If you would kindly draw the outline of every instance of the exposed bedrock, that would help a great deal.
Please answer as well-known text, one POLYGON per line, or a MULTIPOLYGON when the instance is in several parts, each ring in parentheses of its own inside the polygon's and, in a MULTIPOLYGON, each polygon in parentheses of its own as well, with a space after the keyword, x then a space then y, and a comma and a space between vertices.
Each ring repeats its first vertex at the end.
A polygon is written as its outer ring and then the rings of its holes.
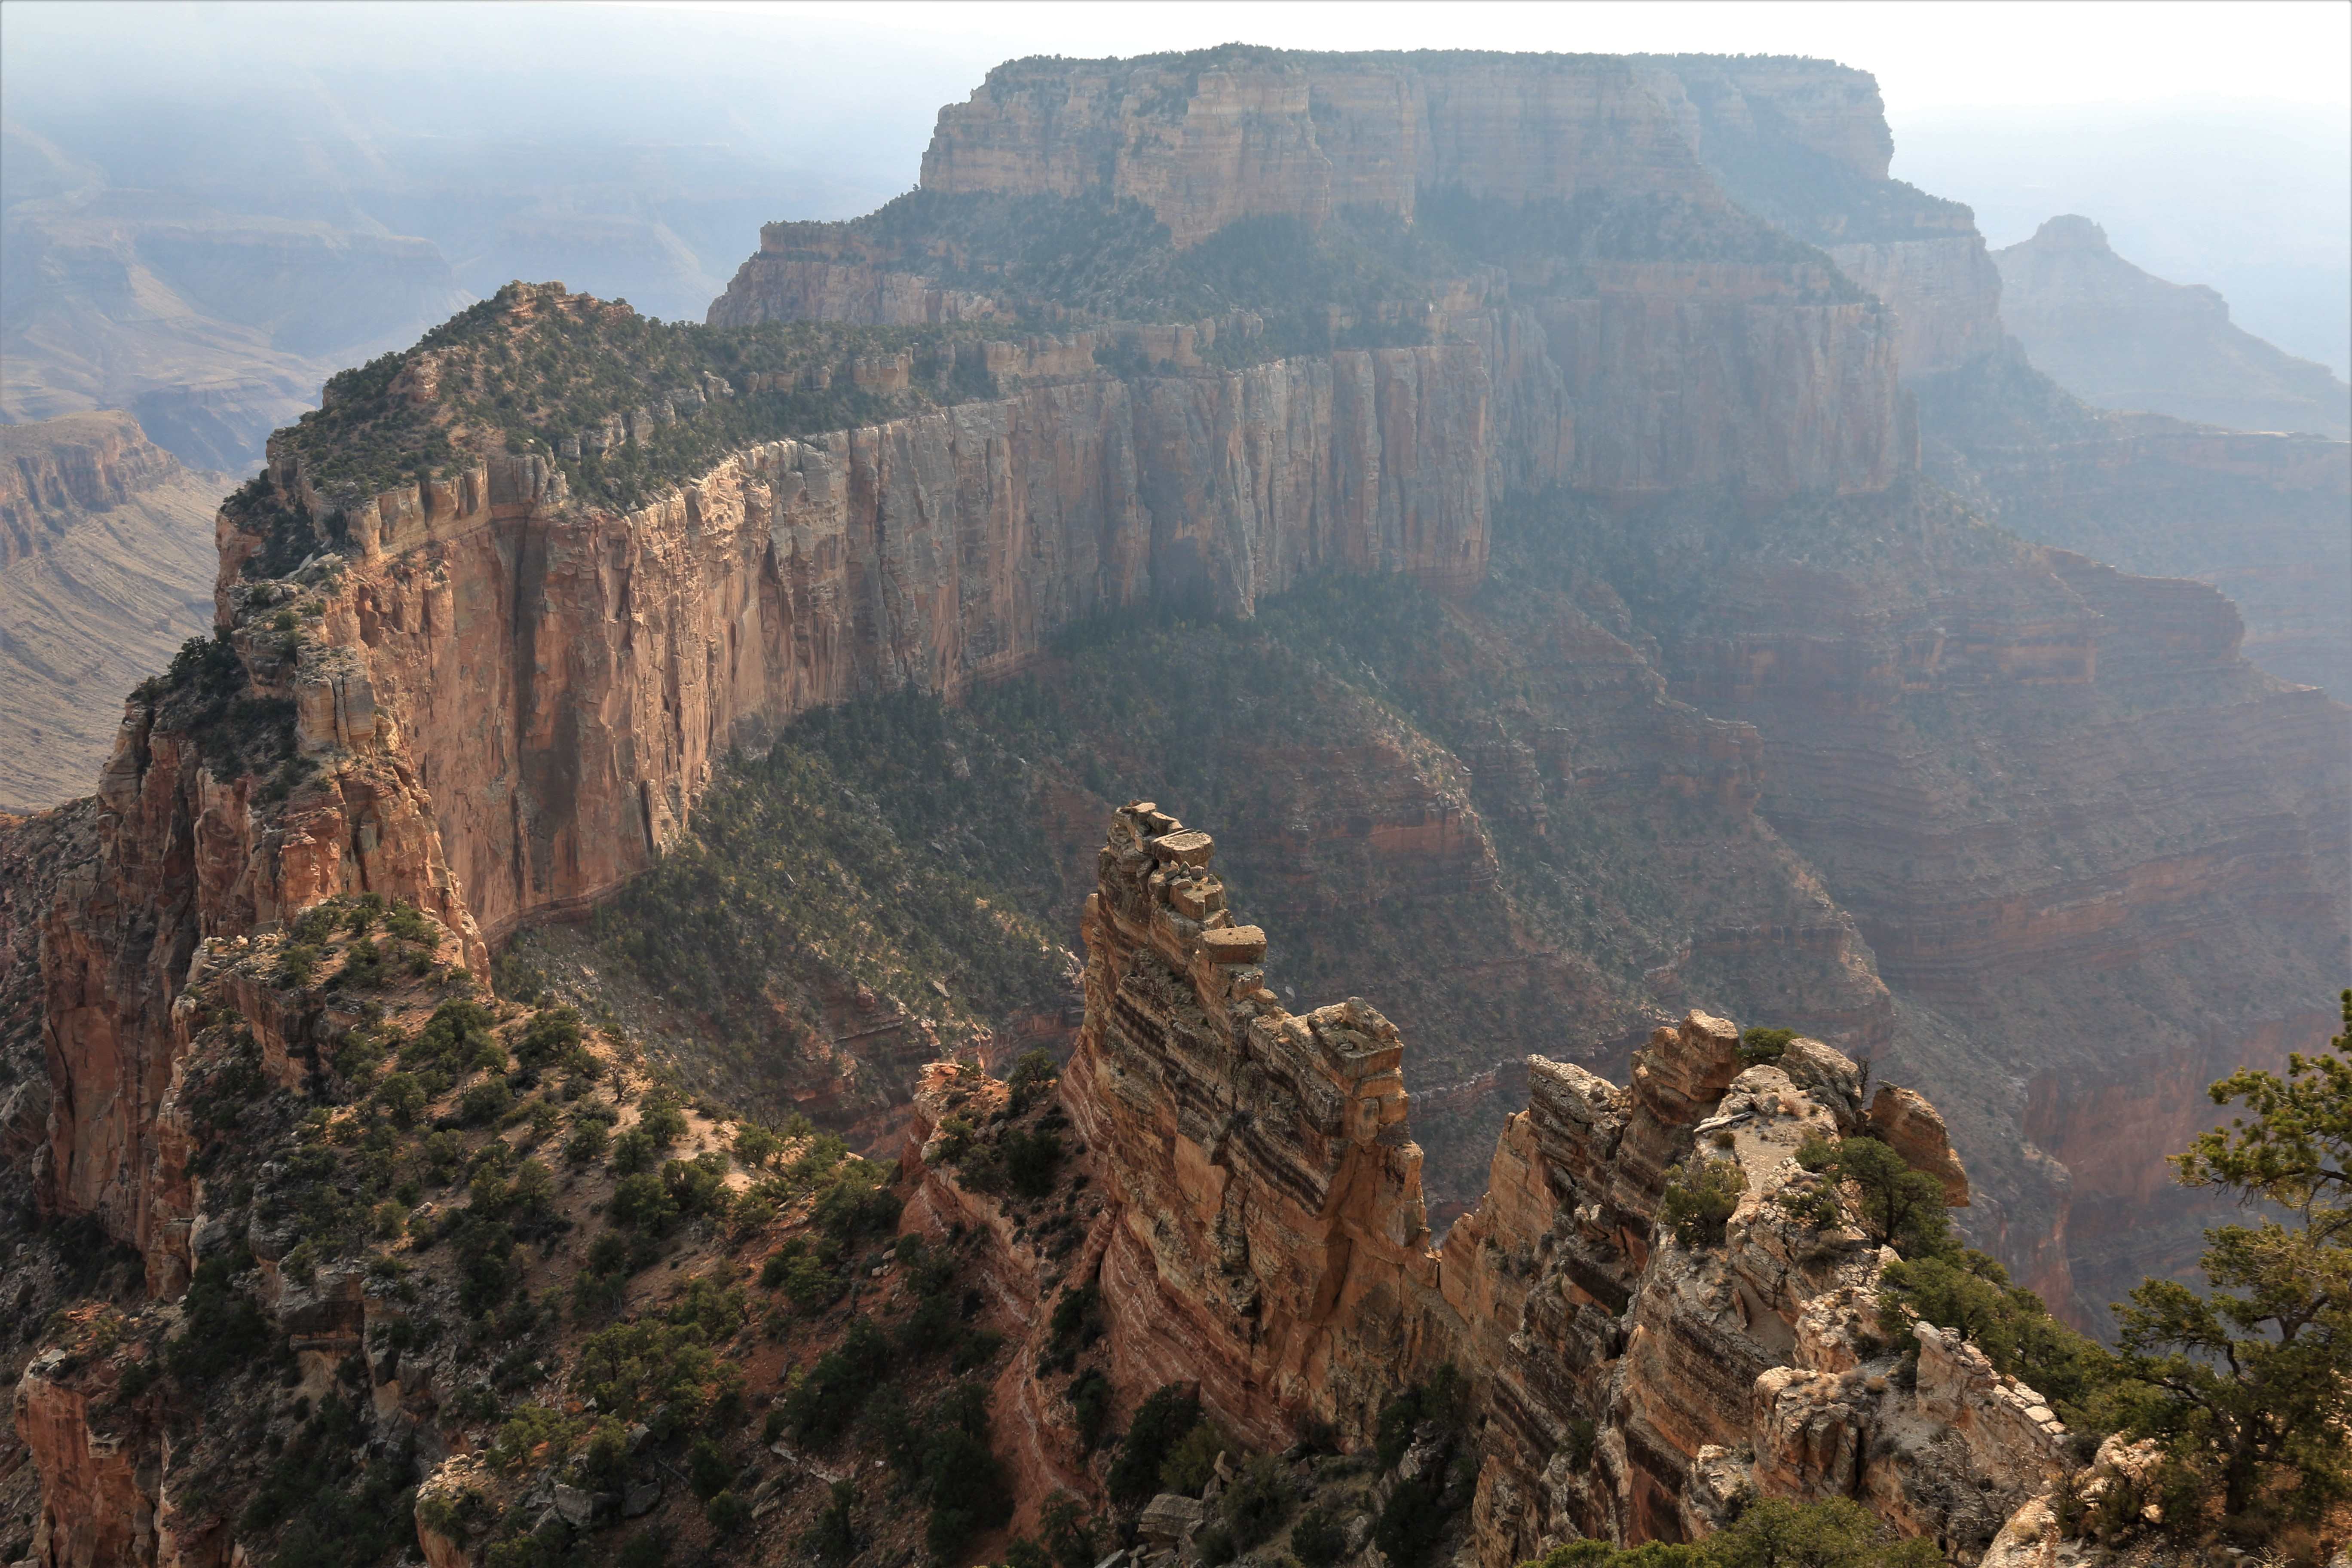
POLYGON ((1210 839, 1143 802, 1118 812, 1087 913, 1087 1014, 1062 1093, 1105 1192, 1107 1236, 1097 1234, 1114 1378, 1129 1402, 1167 1381, 1196 1382, 1205 1403, 1251 1443, 1285 1442, 1310 1416, 1360 1443, 1396 1387, 1447 1361, 1474 1379, 1485 1417, 1472 1542, 1480 1562, 1500 1568, 1579 1533, 1633 1542, 1704 1534, 1743 1485, 1784 1496, 1855 1496, 1906 1531, 1979 1543, 2063 1468, 2063 1432, 2032 1390, 2003 1383, 1975 1350, 1924 1329, 1916 1391, 1894 1384, 1895 1350, 1879 1340, 1874 1294, 1883 1255, 1854 1230, 1810 1230, 1773 1199, 1788 1186, 1813 1183, 1790 1156, 1806 1136, 1856 1132, 1869 1116, 1904 1154, 1966 1200, 1969 1188, 1932 1107, 1902 1090, 1864 1107, 1860 1070, 1831 1047, 1800 1038, 1776 1065, 1744 1066, 1733 1025, 1696 1012, 1636 1051, 1624 1089, 1571 1064, 1530 1060, 1528 1107, 1505 1127, 1481 1205, 1433 1250, 1401 1069, 1406 1042, 1361 999, 1292 1014, 1266 983, 1266 938, 1227 908, 1210 839), (1748 1186, 1720 1245, 1685 1245, 1654 1224, 1670 1168, 1701 1148, 1740 1165, 1748 1186))
POLYGON ((996 68, 966 102, 943 108, 921 172, 925 190, 1134 199, 1147 205, 1184 247, 1242 217, 1280 215, 1318 223, 1339 206, 1376 206, 1410 216, 1421 191, 1440 185, 1519 200, 1569 196, 1593 188, 1721 199, 1674 114, 1633 60, 1591 57, 1307 56, 1241 48, 1199 69, 1192 60, 1019 61, 996 68))
POLYGON ((1892 308, 1896 319, 1898 352, 1905 376, 1953 371, 2000 348, 2004 333, 2000 311, 2001 278, 1981 237, 1971 229, 1966 233, 1832 245, 1826 247, 1843 273, 1892 308))

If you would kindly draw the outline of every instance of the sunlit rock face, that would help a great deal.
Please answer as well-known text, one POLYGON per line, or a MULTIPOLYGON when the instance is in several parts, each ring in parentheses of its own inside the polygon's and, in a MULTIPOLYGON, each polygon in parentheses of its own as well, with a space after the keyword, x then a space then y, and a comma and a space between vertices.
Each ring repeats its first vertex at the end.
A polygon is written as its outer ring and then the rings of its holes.
POLYGON ((1923 1331, 1916 1390, 1896 1386, 1896 1349, 1881 1338, 1874 1292, 1885 1255, 1855 1229, 1804 1224, 1779 1198, 1820 1184, 1794 1158, 1801 1144, 1880 1128, 1904 1157, 1966 1202, 1968 1183, 1932 1106, 1906 1089, 1886 1089, 1864 1106, 1860 1069, 1828 1046, 1799 1038, 1774 1062, 1748 1064, 1733 1024, 1696 1012, 1635 1052, 1627 1089, 1569 1064, 1531 1061, 1529 1101, 1498 1140, 1485 1200, 1433 1247, 1400 1072, 1407 1045, 1370 1004, 1357 999, 1293 1014, 1268 985, 1265 936, 1227 907, 1211 837, 1140 802, 1115 815, 1086 916, 1087 1016, 1061 1091, 1107 1199, 1099 1265, 1115 1378, 1129 1403, 1167 1382, 1197 1383, 1205 1404, 1253 1444, 1279 1445, 1313 1418, 1361 1443, 1386 1397, 1444 1363, 1473 1377, 1485 1415, 1472 1539, 1481 1562, 1500 1567, 1579 1533, 1633 1541, 1687 1539, 1713 1528, 1743 1485, 1780 1496, 1855 1496, 1906 1531, 1979 1543, 2063 1467, 2063 1431, 2035 1394, 2001 1380, 1976 1351, 1923 1331), (1656 1221, 1671 1171, 1695 1154, 1736 1163, 1746 1184, 1720 1241, 1685 1245, 1656 1221))

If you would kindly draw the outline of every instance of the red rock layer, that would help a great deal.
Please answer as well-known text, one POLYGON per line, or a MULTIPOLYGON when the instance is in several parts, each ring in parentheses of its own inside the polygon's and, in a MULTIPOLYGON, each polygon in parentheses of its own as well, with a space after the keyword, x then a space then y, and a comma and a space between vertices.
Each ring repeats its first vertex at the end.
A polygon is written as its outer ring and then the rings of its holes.
POLYGON ((1145 805, 1121 809, 1102 855, 1101 889, 1087 902, 1087 1020, 1065 1079, 1065 1100, 1112 1193, 1112 1226, 1100 1268, 1116 1383, 1132 1391, 1197 1379, 1206 1401, 1250 1443, 1271 1446, 1312 1413, 1360 1441, 1425 1350, 1421 1317, 1436 1281, 1421 1195, 1420 1151, 1406 1133, 1401 1043, 1392 1026, 1360 1000, 1291 1016, 1262 984, 1263 933, 1226 912, 1208 837, 1145 805))
MULTIPOLYGON (((2063 1468, 2063 1431, 2031 1391, 2005 1384, 1976 1352, 1923 1330, 1918 1392, 1892 1386, 1893 1354, 1870 1343, 1880 1253, 1851 1228, 1808 1229, 1771 1200, 1785 1186, 1812 1183, 1790 1157, 1801 1141, 1859 1131, 1861 1076, 1850 1059, 1811 1039, 1795 1042, 1777 1065, 1743 1066, 1735 1026, 1696 1013, 1635 1054, 1629 1089, 1567 1064, 1531 1059, 1528 1108, 1506 1126, 1482 1205, 1431 1249, 1394 1028, 1360 999, 1292 1015, 1265 984, 1265 937, 1227 910, 1209 838, 1144 803, 1117 813, 1087 915, 1088 1010, 1062 1090, 1106 1199, 1099 1266, 1114 1378, 1128 1401, 1168 1382, 1196 1383, 1207 1405, 1253 1444, 1277 1445, 1312 1416, 1360 1443, 1394 1390, 1445 1361, 1473 1378, 1487 1415, 1473 1535, 1479 1561, 1500 1568, 1579 1532, 1626 1541, 1687 1538, 1717 1524, 1739 1490, 1860 1498, 1906 1531, 1978 1542, 2063 1468), (1654 1223, 1671 1165, 1699 1150, 1740 1164, 1748 1187, 1719 1246, 1685 1246, 1654 1223)), ((1935 1110, 1909 1091, 1886 1090, 1868 1111, 1899 1151, 1965 1203, 1968 1187, 1935 1110)))

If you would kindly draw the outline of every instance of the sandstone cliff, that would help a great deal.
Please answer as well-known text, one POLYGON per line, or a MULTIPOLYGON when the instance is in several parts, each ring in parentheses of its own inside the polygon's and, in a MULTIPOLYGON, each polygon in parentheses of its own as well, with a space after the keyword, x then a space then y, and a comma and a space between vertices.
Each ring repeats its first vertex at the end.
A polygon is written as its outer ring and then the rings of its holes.
MULTIPOLYGON (((677 844, 727 749, 813 707, 905 686, 955 697, 1024 668, 1082 616, 1151 603, 1245 615, 1272 595, 1336 571, 1397 572, 1458 595, 1484 578, 1499 500, 1514 497, 1551 596, 1463 629, 1465 657, 1360 653, 1365 693, 1406 669, 1422 712, 1477 713, 1456 731, 1254 741, 1267 824, 1235 839, 1304 920, 1347 900, 1308 886, 1348 864, 1374 892, 1490 888, 1517 872, 1519 901, 1476 904, 1496 959, 1478 969, 1425 960, 1398 1014, 1507 975, 1508 1026, 1477 1042, 1433 1042, 1451 1115, 1444 1196, 1457 1201, 1552 990, 1602 998, 1584 1054, 1642 1026, 1644 1007, 1751 996, 1954 1092, 1990 1036, 2032 1049, 2044 1014, 2086 1044, 2109 1038, 2105 998, 2000 990, 2002 964, 2059 953, 2246 976, 2137 1021, 2094 1082, 2102 1095, 2295 1038, 2343 940, 2319 890, 2342 854, 2333 709, 2254 679, 2219 600, 2002 545, 1970 515, 1916 492, 1895 318, 1787 238, 1717 224, 1724 203, 1658 181, 1728 163, 1708 128, 1748 121, 1846 179, 1811 216, 1859 244, 1967 239, 1948 205, 1887 189, 1865 82, 1778 66, 1714 79, 1685 62, 1671 72, 1697 115, 1622 116, 1624 187, 1665 202, 1654 255, 1411 279, 1425 296, 1330 305, 1318 346, 1374 328, 1419 343, 1299 347, 1241 306, 1189 325, 1102 324, 1000 342, 956 279, 873 267, 856 279, 764 248, 713 317, 754 324, 834 311, 942 323, 726 338, 731 354, 821 340, 833 360, 649 380, 720 329, 653 330, 617 307, 529 287, 488 302, 278 443, 268 476, 223 517, 220 609, 229 661, 138 699, 107 780, 104 852, 56 917, 51 987, 58 1103, 58 1201, 141 1239, 162 1281, 184 1268, 147 1121, 171 1071, 170 1005, 197 937, 261 931, 328 890, 383 890, 426 905, 475 944, 590 904, 677 844), (501 386, 489 349, 543 331, 551 352, 604 331, 643 360, 594 364, 594 408, 527 387, 537 425, 476 425, 501 386), (1649 900, 1631 987, 1577 962, 1597 903, 1639 866, 1727 893, 1649 900), (1596 802, 1595 818, 1646 794, 1672 803, 1583 860, 1541 852, 1552 801, 1596 802), (2215 781, 2192 761, 2264 746, 2281 765, 2215 781), (807 421, 856 395, 884 411, 835 428, 807 421), (2159 805, 2134 805, 2117 781, 2162 778, 2159 805), (1496 692, 1466 703, 1465 668, 1495 676, 1496 692), (1754 253, 1680 255, 1727 236, 1754 253)), ((2149 1190, 2161 1142, 2092 1137, 2100 1118, 2020 1079, 1950 1104, 1987 1184, 1980 1232, 2066 1299, 2067 1169, 2020 1133, 2029 1115, 2060 1124, 2105 1194, 2149 1190)), ((1028 63, 971 113, 984 164, 1051 184, 1055 133, 1020 105, 1097 69, 1028 63)), ((1302 163, 1276 136, 1322 132, 1276 101, 1305 63, 1238 58, 1213 68, 1276 94, 1235 119, 1251 191, 1290 191, 1302 163)), ((1496 63, 1347 66, 1357 87, 1418 72, 1431 148, 1517 146, 1534 119, 1479 129, 1454 116, 1496 63)), ((1614 68, 1574 61, 1532 68, 1515 90, 1586 115, 1614 68)), ((1525 159, 1497 163, 1496 196, 1568 190, 1525 159)), ((1124 713, 1105 702, 1092 720, 1119 747, 1124 713)))
POLYGON ((997 68, 967 102, 943 109, 921 173, 926 190, 1137 200, 1154 213, 1183 247, 1242 218, 1283 215, 1318 224, 1340 207, 1374 207, 1410 217, 1421 192, 1443 185, 1517 201, 1570 197, 1592 189, 1713 199, 1714 188, 1672 117, 1629 61, 1598 57, 1297 54, 1234 46, 1195 55, 1088 62, 1024 60, 997 68))
POLYGON ((182 642, 209 626, 209 587, 216 562, 210 519, 229 480, 183 468, 123 413, 100 413, 0 427, 0 621, 8 630, 0 644, 0 802, 23 809, 50 805, 86 790, 112 744, 120 693, 166 661, 182 642))
MULTIPOLYGON (((1203 1404, 1249 1444, 1277 1446, 1312 1420, 1358 1446, 1398 1388, 1447 1363, 1473 1378, 1484 1418, 1470 1537, 1478 1562, 1499 1567, 1583 1533, 1630 1542, 1704 1534, 1742 1486, 1785 1497, 1859 1497, 1901 1530, 1976 1550, 2021 1502, 2067 1469, 2062 1428, 2033 1392, 2000 1378, 1977 1351, 1922 1326, 1916 1389, 1895 1385, 1895 1350, 1877 1335, 1880 1252, 1854 1229, 1802 1220, 1778 1195, 1822 1190, 1792 1157, 1800 1145, 1880 1126, 1899 1149, 1968 1195, 1935 1112, 1916 1097, 1885 1090, 1865 1111, 1853 1063, 1816 1042, 1798 1040, 1773 1064, 1745 1065, 1731 1025, 1695 1013, 1634 1055, 1630 1090, 1563 1063, 1531 1061, 1530 1106, 1506 1127, 1480 1208, 1432 1247, 1394 1027, 1360 999, 1292 1015, 1265 983, 1266 937, 1226 908, 1210 838, 1143 802, 1118 812, 1087 909, 1087 1015, 1061 1091, 1107 1203, 1076 1266, 1100 1289, 1112 1379, 1128 1401, 1168 1382, 1197 1383, 1203 1404), (1695 1151, 1738 1162, 1747 1186, 1720 1241, 1684 1244, 1656 1220, 1670 1168, 1695 1151)), ((968 1210, 936 1139, 908 1153, 940 1217, 968 1210)))
POLYGON ((2001 280, 1968 208, 1888 177, 1893 146, 1874 79, 1864 72, 1815 59, 1641 57, 1656 95, 1670 104, 1693 148, 1735 202, 1829 253, 1844 274, 1890 308, 1895 315, 1903 374, 1909 378, 1957 369, 2000 347, 2001 280))

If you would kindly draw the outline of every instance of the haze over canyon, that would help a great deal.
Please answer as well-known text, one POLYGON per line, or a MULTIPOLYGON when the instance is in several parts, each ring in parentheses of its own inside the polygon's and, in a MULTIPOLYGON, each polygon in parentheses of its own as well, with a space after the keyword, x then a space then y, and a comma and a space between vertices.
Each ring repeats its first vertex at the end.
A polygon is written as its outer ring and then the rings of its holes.
POLYGON ((0 1447, 0 1561, 41 1563, 1055 1563, 1570 1565, 1650 1542, 1723 1563, 1781 1529, 1852 1536, 1853 1562, 2059 1563, 2087 1551, 2315 1552, 2346 1521, 2276 1482, 2305 1436, 2233 1470, 2157 1419, 2147 1314, 2211 1263, 2242 1168, 2169 1163, 2221 1118, 2208 1084, 2335 1050, 2352 930, 2352 388, 2242 326, 2214 289, 2151 276, 2078 212, 1993 249, 1969 206, 1904 182, 1875 78, 1798 55, 1307 52, 1242 45, 1129 58, 1014 58, 938 113, 916 187, 858 216, 777 215, 778 150, 672 149, 583 169, 391 148, 322 110, 299 173, 254 138, 200 196, 150 178, 160 154, 67 115, 7 127, 0 627, 0 1279, 16 1423, 0 1447))

